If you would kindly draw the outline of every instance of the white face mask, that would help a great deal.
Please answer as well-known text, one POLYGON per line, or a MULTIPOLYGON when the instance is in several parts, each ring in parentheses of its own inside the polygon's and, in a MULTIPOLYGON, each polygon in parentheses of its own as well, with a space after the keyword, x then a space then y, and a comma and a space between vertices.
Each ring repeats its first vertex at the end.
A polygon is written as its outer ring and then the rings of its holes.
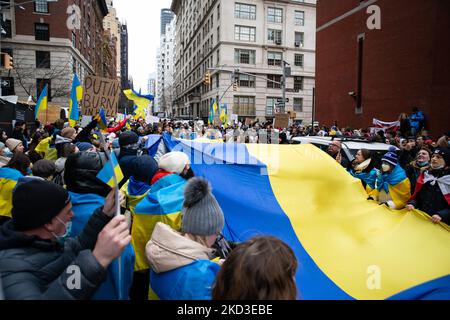
POLYGON ((444 168, 445 166, 446 165, 442 165, 434 164, 436 165, 431 164, 431 168, 434 170, 439 170, 444 168))
POLYGON ((383 172, 387 172, 390 171, 391 167, 389 164, 382 164, 382 170, 383 172))

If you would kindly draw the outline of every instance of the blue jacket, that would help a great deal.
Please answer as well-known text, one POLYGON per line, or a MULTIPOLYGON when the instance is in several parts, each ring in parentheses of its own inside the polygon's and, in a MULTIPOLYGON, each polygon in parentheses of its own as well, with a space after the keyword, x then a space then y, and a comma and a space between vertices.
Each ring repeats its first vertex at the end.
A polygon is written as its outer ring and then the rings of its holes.
MULTIPOLYGON (((101 285, 93 297, 92 300, 118 300, 121 298, 125 300, 129 299, 129 292, 133 279, 133 272, 135 255, 131 244, 129 244, 122 253, 121 260, 122 287, 120 291, 118 290, 119 276, 118 270, 119 268, 118 259, 114 260, 108 268, 106 281, 101 285), (121 292, 121 297, 118 293, 121 292)), ((103 206, 106 198, 93 194, 80 194, 69 192, 71 197, 72 207, 74 214, 72 221, 72 228, 70 233, 70 237, 74 237, 80 234, 89 219, 96 209, 103 206)))
POLYGON ((421 126, 421 125, 425 119, 424 113, 422 111, 418 111, 418 112, 412 114, 409 119, 410 119, 410 125, 417 130, 419 130, 421 126))

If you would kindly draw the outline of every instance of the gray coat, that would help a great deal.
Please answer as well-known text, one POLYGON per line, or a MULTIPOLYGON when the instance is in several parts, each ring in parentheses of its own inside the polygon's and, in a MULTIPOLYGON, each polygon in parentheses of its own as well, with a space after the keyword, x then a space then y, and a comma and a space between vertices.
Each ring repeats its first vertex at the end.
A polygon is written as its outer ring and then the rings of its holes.
POLYGON ((78 237, 68 239, 65 243, 64 247, 57 243, 27 236, 20 232, 15 231, 12 221, 7 222, 0 230, 0 273, 5 299, 10 300, 70 300, 89 299, 106 278, 106 271, 98 262, 92 253, 96 243, 98 234, 111 219, 102 212, 100 207, 94 212, 82 233, 78 237))

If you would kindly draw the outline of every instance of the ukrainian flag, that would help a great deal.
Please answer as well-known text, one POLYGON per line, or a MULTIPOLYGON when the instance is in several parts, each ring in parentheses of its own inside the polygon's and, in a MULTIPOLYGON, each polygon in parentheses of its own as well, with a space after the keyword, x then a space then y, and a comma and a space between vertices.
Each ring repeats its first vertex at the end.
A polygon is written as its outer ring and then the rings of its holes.
POLYGON ((35 119, 37 120, 39 115, 41 111, 43 111, 47 109, 48 99, 48 85, 45 85, 45 86, 41 93, 37 103, 35 107, 35 119))
POLYGON ((70 126, 74 127, 79 120, 79 102, 82 98, 83 92, 82 86, 77 74, 74 74, 69 104, 69 120, 70 126))
POLYGON ((394 169, 391 174, 381 173, 379 174, 376 180, 376 186, 378 187, 369 194, 375 197, 375 198, 379 197, 381 191, 383 191, 391 197, 395 207, 400 209, 404 208, 411 197, 411 187, 409 179, 408 179, 404 170, 399 164, 394 169))
POLYGON ((0 216, 7 217, 11 218, 12 202, 13 190, 17 184, 18 180, 23 176, 20 172, 14 169, 10 168, 0 168, 0 216))
POLYGON ((98 115, 97 114, 96 118, 98 122, 98 127, 103 131, 107 129, 107 126, 108 122, 106 116, 105 110, 102 108, 101 108, 98 115))
POLYGON ((228 117, 227 110, 227 106, 226 104, 222 106, 221 109, 220 119, 225 129, 228 127, 228 117))
POLYGON ((145 110, 151 103, 154 99, 155 98, 151 95, 143 95, 134 91, 135 90, 129 89, 123 91, 126 97, 130 100, 134 102, 137 107, 137 108, 135 112, 135 118, 137 119, 140 117, 145 117, 145 110))
POLYGON ((217 144, 204 144, 187 141, 171 141, 169 150, 182 150, 190 157, 195 175, 206 177, 212 184, 214 193, 224 212, 226 221, 224 234, 227 239, 238 242, 247 240, 258 235, 272 235, 285 241, 294 251, 299 262, 296 280, 299 292, 298 297, 304 299, 334 300, 347 299, 450 299, 450 260, 447 254, 450 250, 450 233, 441 225, 433 224, 418 211, 394 211, 373 201, 368 201, 366 192, 361 186, 361 182, 350 175, 326 153, 311 145, 217 144))
POLYGON ((208 122, 209 125, 214 124, 215 112, 216 108, 215 107, 215 100, 211 103, 210 108, 208 122))
POLYGON ((122 171, 115 155, 112 151, 110 154, 110 159, 105 165, 103 169, 98 173, 97 178, 102 181, 108 185, 112 188, 116 186, 114 182, 114 177, 116 177, 116 181, 118 185, 124 178, 122 171))
POLYGON ((40 141, 40 142, 35 149, 36 152, 40 154, 43 158, 47 160, 56 161, 58 157, 57 156, 57 152, 56 148, 52 147, 50 147, 51 140, 53 139, 52 137, 48 137, 40 141))

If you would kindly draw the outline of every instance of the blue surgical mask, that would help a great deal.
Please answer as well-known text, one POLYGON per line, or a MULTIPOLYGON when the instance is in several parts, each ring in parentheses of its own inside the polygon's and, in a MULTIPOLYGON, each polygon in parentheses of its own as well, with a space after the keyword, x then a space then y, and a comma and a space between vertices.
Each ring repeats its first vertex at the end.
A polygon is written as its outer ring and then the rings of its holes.
POLYGON ((64 225, 65 229, 65 233, 63 235, 59 235, 59 236, 54 233, 52 233, 56 240, 62 245, 64 245, 65 241, 70 237, 72 226, 72 222, 70 221, 66 223, 65 223, 60 219, 57 216, 56 218, 60 223, 64 225))
POLYGON ((419 168, 423 168, 424 167, 429 166, 429 162, 418 162, 417 160, 417 164, 419 168))

